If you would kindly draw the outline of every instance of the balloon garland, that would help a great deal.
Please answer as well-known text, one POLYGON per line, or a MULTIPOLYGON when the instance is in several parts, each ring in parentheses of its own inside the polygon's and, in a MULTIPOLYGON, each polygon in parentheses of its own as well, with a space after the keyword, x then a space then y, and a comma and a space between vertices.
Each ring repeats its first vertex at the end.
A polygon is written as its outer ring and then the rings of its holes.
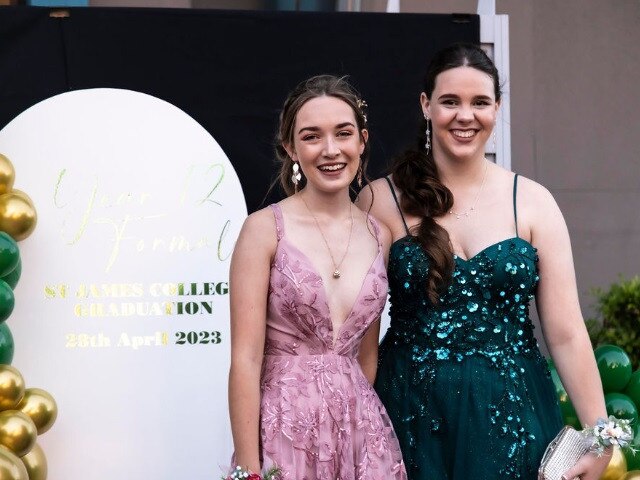
POLYGON ((37 216, 35 208, 32 201, 28 195, 22 191, 13 189, 15 177, 15 171, 13 166, 9 159, 4 155, 0 154, 0 231, 5 232, 18 242, 26 238, 34 231, 37 221, 37 216))
MULTIPOLYGON (((632 373, 632 365, 629 357, 623 349, 614 345, 601 345, 595 349, 594 353, 604 391, 607 414, 622 419, 630 419, 635 435, 631 445, 635 450, 640 450, 640 427, 639 422, 640 400, 640 369, 632 373)), ((623 452, 616 448, 609 464, 600 480, 640 480, 640 451, 634 455, 633 451, 629 449, 623 452)), ((578 428, 582 428, 566 391, 563 386, 553 363, 549 360, 549 367, 560 405, 561 411, 565 424, 578 428)))
POLYGON ((47 391, 37 388, 25 388, 25 382, 20 372, 14 367, 10 365, 13 358, 14 348, 13 336, 5 321, 9 318, 14 308, 15 300, 13 291, 21 276, 22 266, 17 242, 26 238, 34 231, 37 221, 37 215, 32 201, 26 193, 13 189, 15 174, 14 166, 5 155, 0 154, 0 480, 47 480, 47 462, 43 451, 37 442, 37 436, 49 430, 57 418, 57 406, 53 397, 47 391))

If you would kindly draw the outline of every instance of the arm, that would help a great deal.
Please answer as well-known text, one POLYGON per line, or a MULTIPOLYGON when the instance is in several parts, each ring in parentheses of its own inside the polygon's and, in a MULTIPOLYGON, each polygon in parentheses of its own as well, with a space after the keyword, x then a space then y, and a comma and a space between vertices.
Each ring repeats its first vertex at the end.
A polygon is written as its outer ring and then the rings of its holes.
MULTIPOLYGON (((545 339, 563 384, 571 399, 582 424, 592 426, 599 417, 607 418, 602 387, 592 348, 579 305, 569 233, 561 212, 551 194, 540 186, 527 182, 532 190, 531 205, 536 205, 536 211, 532 216, 534 221, 531 227, 532 243, 538 248, 540 280, 536 296, 537 306, 545 339)), ((581 473, 583 480, 597 480, 609 461, 608 455, 599 458, 594 455, 587 455, 569 472, 567 477, 572 479, 581 473)))
POLYGON ((269 210, 263 210, 248 217, 241 231, 233 253, 230 272, 231 348, 231 365, 229 375, 229 409, 236 459, 237 464, 254 472, 260 472, 259 452, 260 380, 265 338, 267 301, 271 261, 276 245, 274 222, 269 210))
POLYGON ((373 385, 375 381, 377 371, 378 349, 378 344, 380 328, 380 320, 379 318, 372 323, 362 339, 358 356, 358 360, 362 370, 369 383, 373 385))

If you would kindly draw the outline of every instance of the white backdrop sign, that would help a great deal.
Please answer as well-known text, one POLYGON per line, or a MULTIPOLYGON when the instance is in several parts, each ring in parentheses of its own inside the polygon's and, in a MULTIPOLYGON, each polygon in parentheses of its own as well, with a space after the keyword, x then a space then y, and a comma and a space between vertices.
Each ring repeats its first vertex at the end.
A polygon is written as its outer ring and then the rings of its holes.
POLYGON ((16 188, 31 195, 39 215, 36 231, 20 245, 24 273, 15 291, 16 308, 7 322, 14 335, 16 353, 12 364, 23 373, 28 385, 47 389, 57 400, 60 414, 54 427, 39 439, 49 461, 49 478, 72 480, 150 480, 215 479, 228 461, 232 449, 227 410, 227 379, 229 356, 228 272, 231 250, 247 212, 240 182, 229 160, 211 135, 181 110, 157 98, 128 90, 94 89, 60 94, 29 108, 0 131, 0 151, 11 160, 16 170, 16 188))

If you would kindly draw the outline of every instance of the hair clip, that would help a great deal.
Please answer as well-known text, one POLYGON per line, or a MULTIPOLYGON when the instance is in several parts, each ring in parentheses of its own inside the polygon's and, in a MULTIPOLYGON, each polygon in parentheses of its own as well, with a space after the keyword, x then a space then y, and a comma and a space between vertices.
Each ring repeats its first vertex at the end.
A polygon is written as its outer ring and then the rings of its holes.
POLYGON ((364 119, 365 123, 367 123, 367 116, 364 111, 364 108, 367 108, 368 106, 367 102, 361 98, 357 98, 356 101, 357 106, 364 119))

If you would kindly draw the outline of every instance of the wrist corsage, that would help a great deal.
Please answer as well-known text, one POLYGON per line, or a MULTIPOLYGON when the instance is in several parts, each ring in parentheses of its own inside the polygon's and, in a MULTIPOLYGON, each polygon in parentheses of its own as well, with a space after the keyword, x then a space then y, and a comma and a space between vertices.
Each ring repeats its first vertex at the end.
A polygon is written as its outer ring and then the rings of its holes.
POLYGON ((591 451, 599 455, 603 454, 605 449, 616 445, 623 449, 629 449, 635 454, 636 450, 630 444, 634 436, 633 431, 630 425, 631 420, 623 419, 618 419, 612 415, 607 419, 599 418, 593 427, 586 427, 582 432, 588 444, 591 451))
POLYGON ((281 480, 281 469, 275 466, 271 467, 261 474, 261 475, 254 473, 239 466, 236 466, 229 475, 222 477, 222 480, 281 480))

